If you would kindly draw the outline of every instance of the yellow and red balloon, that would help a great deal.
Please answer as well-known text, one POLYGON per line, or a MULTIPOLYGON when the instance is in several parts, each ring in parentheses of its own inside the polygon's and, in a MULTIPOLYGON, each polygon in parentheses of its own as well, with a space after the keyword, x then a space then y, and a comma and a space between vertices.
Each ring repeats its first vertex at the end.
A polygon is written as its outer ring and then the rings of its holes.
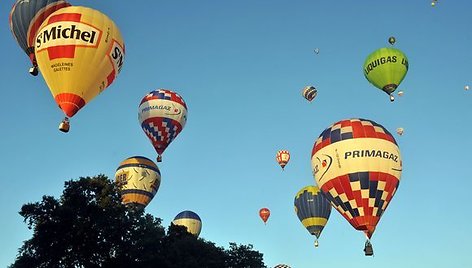
POLYGON ((380 124, 370 120, 353 118, 340 121, 335 123, 323 131, 313 146, 311 161, 315 179, 321 190, 332 205, 355 229, 363 231, 370 240, 380 219, 393 197, 399 185, 402 169, 402 162, 399 148, 392 134, 380 124))
POLYGON ((38 66, 57 104, 67 117, 72 117, 89 102, 112 84, 123 66, 125 51, 123 39, 118 28, 112 20, 102 13, 90 8, 78 6, 70 6, 58 10, 51 14, 40 26, 35 39, 35 52, 38 66))

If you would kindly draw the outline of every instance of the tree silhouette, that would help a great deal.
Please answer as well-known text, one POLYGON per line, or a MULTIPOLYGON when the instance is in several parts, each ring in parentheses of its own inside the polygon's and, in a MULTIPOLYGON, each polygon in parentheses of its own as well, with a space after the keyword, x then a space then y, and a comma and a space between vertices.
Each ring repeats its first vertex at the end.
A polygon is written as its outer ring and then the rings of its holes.
POLYGON ((137 267, 192 268, 203 267, 214 268, 253 268, 266 267, 263 262, 261 253, 253 250, 252 245, 238 245, 230 242, 230 249, 226 250, 210 242, 192 235, 184 227, 171 225, 166 233, 160 219, 144 213, 143 209, 123 206, 117 187, 104 174, 93 177, 83 177, 65 182, 65 189, 59 199, 49 196, 43 196, 41 202, 29 203, 22 206, 20 213, 29 229, 33 230, 32 238, 24 242, 11 268, 38 267, 52 268, 57 267, 137 267))

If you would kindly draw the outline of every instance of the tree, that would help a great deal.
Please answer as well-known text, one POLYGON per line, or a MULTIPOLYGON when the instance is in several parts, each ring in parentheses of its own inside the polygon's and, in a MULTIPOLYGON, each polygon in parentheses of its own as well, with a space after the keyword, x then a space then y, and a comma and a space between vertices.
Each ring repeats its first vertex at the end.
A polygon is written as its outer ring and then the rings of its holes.
POLYGON ((104 174, 93 177, 85 177, 65 182, 65 189, 59 199, 49 196, 43 196, 41 202, 29 203, 22 206, 20 213, 29 229, 33 230, 33 237, 26 241, 20 249, 16 261, 9 267, 13 268, 34 267, 142 267, 183 268, 204 267, 253 268, 266 267, 262 261, 262 254, 252 249, 252 245, 246 246, 230 243, 230 250, 225 250, 211 242, 196 237, 187 232, 186 227, 170 225, 167 235, 160 219, 144 213, 143 209, 127 207, 121 203, 121 198, 117 187, 104 174), (238 263, 237 258, 242 258, 238 263))
POLYGON ((253 250, 253 245, 249 244, 250 245, 238 245, 235 243, 230 243, 230 249, 225 251, 228 256, 225 268, 249 267, 266 267, 263 262, 263 254, 253 250))

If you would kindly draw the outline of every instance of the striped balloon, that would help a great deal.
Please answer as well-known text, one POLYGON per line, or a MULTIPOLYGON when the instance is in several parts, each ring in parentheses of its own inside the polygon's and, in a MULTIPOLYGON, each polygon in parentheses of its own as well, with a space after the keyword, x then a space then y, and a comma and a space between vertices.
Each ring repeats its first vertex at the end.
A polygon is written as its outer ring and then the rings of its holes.
POLYGON ((174 225, 178 225, 186 227, 188 232, 198 237, 201 231, 202 225, 202 223, 200 217, 194 212, 188 210, 180 212, 177 216, 176 216, 172 222, 174 225))
POLYGON ((302 91, 302 96, 306 99, 311 102, 317 95, 317 89, 313 86, 306 86, 302 91))
POLYGON ((279 164, 281 167, 283 171, 285 166, 286 166, 290 159, 290 154, 288 150, 279 150, 276 154, 276 160, 279 164))
POLYGON ((277 264, 277 265, 273 267, 275 268, 292 268, 288 265, 284 264, 277 264))
POLYGON ((9 16, 9 21, 10 29, 14 37, 18 44, 29 57, 34 67, 37 67, 34 47, 36 34, 40 26, 45 19, 56 10, 69 6, 71 5, 63 0, 17 0, 13 6, 9 16))
POLYGON ((177 136, 181 132, 185 125, 187 120, 187 105, 181 96, 175 92, 165 89, 158 89, 147 94, 142 100, 139 107, 138 116, 139 121, 143 130, 151 142, 156 151, 159 155, 157 161, 160 162, 161 156, 169 145, 177 136))
POLYGON ((355 229, 363 231, 370 240, 381 217, 395 193, 399 184, 402 171, 402 163, 399 148, 392 134, 382 126, 373 121, 364 119, 348 119, 337 122, 324 130, 314 144, 311 161, 314 175, 317 183, 324 194, 331 203, 338 211, 355 229))
POLYGON ((121 191, 122 201, 125 204, 129 204, 144 207, 148 205, 158 191, 161 180, 161 174, 156 164, 148 158, 140 156, 133 156, 121 162, 115 173, 115 180, 121 191))
POLYGON ((318 239, 329 218, 331 211, 331 206, 328 200, 322 194, 317 186, 306 186, 299 191, 296 195, 294 200, 295 212, 303 225, 308 230, 310 234, 316 236, 315 245, 316 247, 318 244, 317 239, 318 239))

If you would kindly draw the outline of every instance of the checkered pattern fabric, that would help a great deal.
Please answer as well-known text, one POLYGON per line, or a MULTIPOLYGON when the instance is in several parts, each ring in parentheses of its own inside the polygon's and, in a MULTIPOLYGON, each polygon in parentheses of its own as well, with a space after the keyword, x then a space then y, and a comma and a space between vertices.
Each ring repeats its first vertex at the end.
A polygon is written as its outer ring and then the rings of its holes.
MULTIPOLYGON (((399 178, 385 171, 381 172, 377 171, 362 170, 357 172, 342 174, 328 180, 321 185, 321 190, 330 202, 355 229, 363 231, 370 238, 374 231, 376 226, 396 191, 399 185, 399 178)), ((312 157, 319 150, 329 145, 343 140, 361 138, 373 138, 385 140, 397 144, 391 133, 382 126, 372 121, 364 119, 349 119, 340 121, 332 125, 323 132, 316 141, 312 151, 312 157)))
POLYGON ((158 154, 162 154, 170 143, 172 142, 181 131, 182 127, 180 123, 174 120, 167 118, 149 118, 144 121, 141 125, 142 129, 151 141, 158 154))
POLYGON ((399 186, 399 180, 395 177, 389 174, 377 172, 358 172, 337 177, 327 182, 322 186, 322 190, 332 206, 336 208, 343 216, 355 229, 365 231, 368 235, 372 235, 379 220, 399 186))
POLYGON ((365 119, 357 119, 353 119, 343 120, 335 123, 323 131, 319 137, 316 141, 312 151, 312 155, 317 151, 333 143, 348 139, 359 138, 375 138, 387 140, 397 144, 394 138, 390 132, 382 126, 373 121, 365 119))
POLYGON ((276 160, 282 168, 283 169, 289 161, 290 159, 290 154, 288 150, 279 150, 276 155, 276 160))
POLYGON ((152 99, 159 99, 170 100, 178 103, 185 107, 186 110, 187 108, 186 103, 180 95, 172 91, 165 89, 159 89, 154 91, 153 91, 146 95, 142 100, 140 104, 141 104, 152 99))

